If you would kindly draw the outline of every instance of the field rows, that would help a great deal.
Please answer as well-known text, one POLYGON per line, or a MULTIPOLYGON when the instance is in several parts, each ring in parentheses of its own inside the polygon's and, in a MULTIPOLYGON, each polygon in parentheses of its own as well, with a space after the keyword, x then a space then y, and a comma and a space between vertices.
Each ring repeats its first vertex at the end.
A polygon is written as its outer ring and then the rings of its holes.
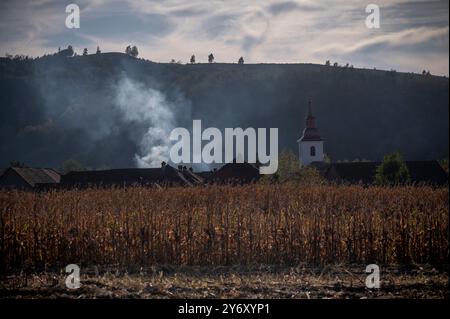
POLYGON ((56 191, 46 193, 0 192, 0 256, 2 272, 7 273, 20 271, 59 268, 71 263, 82 266, 109 265, 134 269, 156 265, 244 265, 259 264, 276 265, 358 263, 402 264, 407 263, 448 263, 449 249, 449 233, 448 188, 435 189, 428 187, 396 187, 392 188, 349 186, 318 186, 302 187, 292 184, 273 185, 220 186, 210 187, 154 189, 137 187, 110 189, 95 189, 56 191))

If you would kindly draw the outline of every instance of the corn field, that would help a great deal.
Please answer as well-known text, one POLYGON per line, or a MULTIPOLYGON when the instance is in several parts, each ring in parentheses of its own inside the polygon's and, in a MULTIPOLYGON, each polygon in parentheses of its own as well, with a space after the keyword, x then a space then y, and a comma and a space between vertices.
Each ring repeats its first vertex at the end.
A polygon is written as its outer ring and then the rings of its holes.
POLYGON ((448 188, 411 187, 311 186, 300 187, 293 184, 266 185, 255 184, 242 186, 225 186, 157 189, 140 187, 51 191, 44 193, 12 191, 0 191, 0 266, 3 273, 64 267, 71 263, 86 266, 98 265, 128 267, 147 267, 155 265, 238 265, 261 264, 293 265, 301 263, 320 264, 334 263, 448 263, 449 251, 449 229, 448 188))

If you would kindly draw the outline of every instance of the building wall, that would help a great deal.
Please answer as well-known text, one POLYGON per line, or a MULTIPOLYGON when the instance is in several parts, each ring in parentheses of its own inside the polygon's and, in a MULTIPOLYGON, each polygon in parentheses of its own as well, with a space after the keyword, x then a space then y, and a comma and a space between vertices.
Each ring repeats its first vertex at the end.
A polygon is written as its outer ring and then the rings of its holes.
POLYGON ((300 166, 306 166, 313 162, 317 161, 320 162, 324 160, 323 145, 323 141, 300 141, 299 144, 299 156, 300 166), (315 146, 315 156, 311 156, 310 154, 310 150, 311 146, 315 146))

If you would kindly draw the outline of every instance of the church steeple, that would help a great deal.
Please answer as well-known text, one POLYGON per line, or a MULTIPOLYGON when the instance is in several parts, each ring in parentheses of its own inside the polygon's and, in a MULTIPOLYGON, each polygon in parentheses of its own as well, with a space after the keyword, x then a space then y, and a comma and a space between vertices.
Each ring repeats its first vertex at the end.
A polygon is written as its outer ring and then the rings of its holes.
POLYGON ((315 118, 312 111, 312 103, 311 99, 309 99, 308 106, 308 111, 306 119, 306 126, 304 130, 303 129, 303 134, 301 138, 299 139, 302 141, 322 141, 322 139, 318 130, 316 126, 315 118))
POLYGON ((312 107, 312 102, 309 98, 308 105, 308 110, 306 118, 306 126, 303 131, 301 138, 297 141, 299 144, 299 158, 301 166, 306 166, 314 162, 321 162, 324 160, 323 147, 323 141, 318 130, 316 126, 315 118, 313 114, 312 107))
POLYGON ((313 116, 312 109, 312 103, 311 99, 309 99, 308 106, 308 114, 306 120, 306 127, 308 128, 312 128, 312 129, 316 128, 315 125, 315 117, 313 116))

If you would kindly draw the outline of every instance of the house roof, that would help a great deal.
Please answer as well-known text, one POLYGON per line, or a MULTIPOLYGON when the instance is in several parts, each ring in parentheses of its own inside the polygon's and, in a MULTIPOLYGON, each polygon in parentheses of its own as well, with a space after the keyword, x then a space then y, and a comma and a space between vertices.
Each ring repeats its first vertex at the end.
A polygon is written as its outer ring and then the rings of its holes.
POLYGON ((209 179, 213 176, 215 172, 213 171, 204 171, 202 172, 196 172, 195 174, 200 177, 205 181, 209 179))
POLYGON ((16 167, 10 167, 10 169, 17 173, 26 183, 33 187, 37 184, 41 184, 58 183, 60 182, 60 175, 52 169, 42 168, 17 167, 16 167))
POLYGON ((184 169, 178 172, 181 173, 183 177, 193 185, 200 185, 204 183, 204 178, 198 174, 188 169, 184 169))
POLYGON ((448 184, 448 175, 439 163, 435 160, 431 160, 429 161, 407 161, 406 164, 408 168, 410 175, 412 181, 416 183, 426 183, 440 185, 448 184))
MULTIPOLYGON (((357 183, 361 182, 365 184, 373 183, 377 168, 382 162, 350 162, 348 163, 332 163, 326 173, 327 176, 332 179, 340 179, 352 183, 357 183)), ((433 160, 429 161, 406 161, 405 163, 410 174, 411 182, 419 184, 421 183, 437 185, 443 185, 448 183, 448 175, 437 161, 433 160)))
POLYGON ((328 174, 334 179, 338 179, 346 181, 352 183, 357 183, 361 182, 364 184, 368 184, 373 183, 374 175, 375 177, 377 167, 382 163, 379 162, 351 162, 347 163, 333 163, 329 169, 328 174))
POLYGON ((304 129, 303 132, 302 137, 297 141, 323 141, 323 140, 317 128, 308 128, 308 127, 304 129))
POLYGON ((158 168, 142 168, 138 169, 134 168, 124 169, 99 170, 95 171, 73 171, 62 176, 61 183, 63 186, 74 185, 130 185, 134 184, 153 185, 176 184, 187 186, 191 186, 199 182, 200 178, 195 176, 195 174, 187 170, 183 171, 175 169, 169 165, 165 165, 164 167, 158 168))
POLYGON ((255 181, 260 177, 259 172, 257 165, 248 163, 238 163, 232 162, 234 163, 228 163, 223 166, 215 172, 213 174, 211 177, 212 180, 217 181, 227 181, 248 182, 255 181))

